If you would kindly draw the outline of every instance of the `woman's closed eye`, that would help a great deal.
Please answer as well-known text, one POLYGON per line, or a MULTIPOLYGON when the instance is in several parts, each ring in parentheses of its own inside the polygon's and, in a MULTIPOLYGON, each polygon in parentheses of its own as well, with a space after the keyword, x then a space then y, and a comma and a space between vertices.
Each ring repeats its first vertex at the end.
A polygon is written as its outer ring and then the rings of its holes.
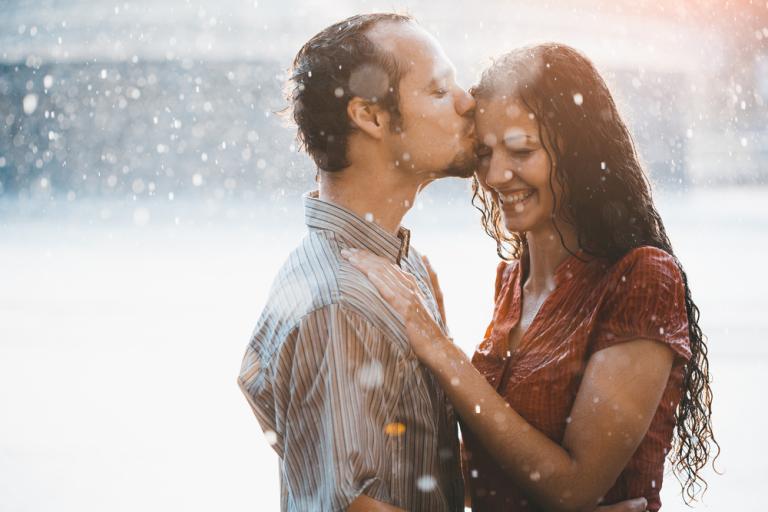
POLYGON ((524 159, 530 157, 536 150, 533 148, 524 147, 522 148, 509 148, 508 146, 507 150, 512 157, 519 159, 524 159))

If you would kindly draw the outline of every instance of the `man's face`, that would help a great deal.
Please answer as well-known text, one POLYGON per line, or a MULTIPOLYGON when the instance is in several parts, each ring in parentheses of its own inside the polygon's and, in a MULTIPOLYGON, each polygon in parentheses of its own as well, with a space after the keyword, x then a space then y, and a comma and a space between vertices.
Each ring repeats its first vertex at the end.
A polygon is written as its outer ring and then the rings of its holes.
POLYGON ((401 120, 399 129, 394 129, 386 135, 385 142, 391 150, 392 160, 398 168, 430 178, 448 176, 471 177, 476 165, 473 113, 475 105, 474 98, 456 84, 454 68, 435 39, 428 33, 413 23, 380 24, 369 33, 370 38, 397 59, 404 71, 399 87, 401 120))

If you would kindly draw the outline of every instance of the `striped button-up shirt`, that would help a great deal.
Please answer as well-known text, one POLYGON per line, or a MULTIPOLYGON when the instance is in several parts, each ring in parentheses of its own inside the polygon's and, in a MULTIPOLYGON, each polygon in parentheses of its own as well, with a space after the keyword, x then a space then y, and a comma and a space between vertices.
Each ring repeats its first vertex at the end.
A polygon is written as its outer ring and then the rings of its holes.
POLYGON ((412 511, 463 511, 463 488, 460 471, 455 413, 433 375, 418 362, 409 346, 402 322, 363 275, 340 256, 342 248, 363 248, 399 264, 401 269, 414 275, 438 322, 442 323, 421 258, 409 244, 408 231, 401 227, 397 236, 337 205, 321 200, 314 193, 304 196, 307 235, 288 258, 273 283, 269 297, 246 350, 238 382, 265 433, 280 458, 281 507, 283 511, 344 511, 359 494, 412 511))

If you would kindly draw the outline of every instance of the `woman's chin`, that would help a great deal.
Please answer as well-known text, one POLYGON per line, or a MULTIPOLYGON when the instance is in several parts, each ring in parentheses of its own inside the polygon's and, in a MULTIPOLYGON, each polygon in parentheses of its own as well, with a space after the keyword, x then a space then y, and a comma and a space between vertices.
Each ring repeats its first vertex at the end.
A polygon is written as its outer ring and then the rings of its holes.
POLYGON ((525 213, 520 213, 508 214, 503 212, 505 226, 507 230, 512 233, 528 232, 533 225, 526 217, 525 213))
POLYGON ((526 224, 520 223, 517 219, 512 222, 505 222, 505 226, 507 231, 511 233, 520 233, 528 231, 526 224))

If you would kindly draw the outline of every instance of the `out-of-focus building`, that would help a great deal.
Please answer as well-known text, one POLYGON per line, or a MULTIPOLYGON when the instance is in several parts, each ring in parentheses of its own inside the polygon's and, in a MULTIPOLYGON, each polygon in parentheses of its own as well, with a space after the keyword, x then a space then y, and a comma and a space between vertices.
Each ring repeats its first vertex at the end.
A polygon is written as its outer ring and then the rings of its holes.
MULTIPOLYGON (((354 13, 377 9, 373 2, 267 1, 214 0, 191 3, 183 0, 114 2, 45 0, 4 2, 0 19, 0 190, 6 194, 95 194, 162 195, 196 190, 219 197, 304 189, 315 173, 308 158, 296 154, 291 131, 276 113, 283 108, 281 84, 292 56, 304 41, 327 24, 354 13)), ((584 0, 537 3, 495 0, 471 3, 414 1, 400 3, 441 40, 466 86, 472 83, 493 56, 522 44, 552 39, 583 50, 601 68, 630 124, 649 171, 662 187, 764 182, 768 177, 768 7, 758 2, 584 0)))

